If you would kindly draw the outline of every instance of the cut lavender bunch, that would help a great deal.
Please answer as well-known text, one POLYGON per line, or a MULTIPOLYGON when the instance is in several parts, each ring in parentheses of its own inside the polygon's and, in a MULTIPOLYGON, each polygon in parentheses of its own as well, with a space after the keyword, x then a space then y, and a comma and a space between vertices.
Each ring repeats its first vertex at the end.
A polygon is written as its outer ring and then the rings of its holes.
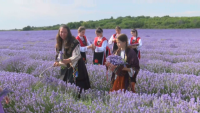
POLYGON ((111 55, 107 57, 106 60, 108 62, 109 62, 114 65, 121 65, 128 64, 120 57, 122 56, 115 55, 111 55))
POLYGON ((122 56, 115 55, 111 55, 106 58, 107 64, 105 65, 109 68, 107 69, 114 73, 118 75, 121 75, 122 74, 121 71, 123 68, 125 64, 128 64, 120 57, 122 56))

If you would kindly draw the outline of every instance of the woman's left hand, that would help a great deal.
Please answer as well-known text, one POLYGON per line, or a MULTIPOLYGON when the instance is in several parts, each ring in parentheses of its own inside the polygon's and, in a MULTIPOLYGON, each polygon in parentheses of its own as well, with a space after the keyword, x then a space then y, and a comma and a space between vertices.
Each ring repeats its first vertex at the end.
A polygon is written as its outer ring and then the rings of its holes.
POLYGON ((129 68, 125 67, 121 70, 126 71, 130 72, 129 71, 131 70, 129 68))
POLYGON ((92 48, 92 46, 87 46, 87 50, 88 49, 92 48))
POLYGON ((130 47, 133 49, 136 49, 137 47, 138 46, 134 45, 130 47))
POLYGON ((71 62, 71 60, 69 59, 63 59, 63 63, 67 65, 67 64, 71 62))
POLYGON ((106 66, 108 62, 105 62, 105 64, 106 66))
POLYGON ((92 50, 95 50, 96 48, 96 47, 93 43, 92 45, 92 50))
MULTIPOLYGON (((4 97, 4 99, 7 105, 8 103, 9 105, 9 101, 10 102, 8 97, 6 97, 8 96, 4 97)), ((4 91, 3 90, 0 86, 0 92, 4 91)))
POLYGON ((9 104, 10 101, 8 97, 7 96, 3 99, 5 99, 6 104, 9 104))

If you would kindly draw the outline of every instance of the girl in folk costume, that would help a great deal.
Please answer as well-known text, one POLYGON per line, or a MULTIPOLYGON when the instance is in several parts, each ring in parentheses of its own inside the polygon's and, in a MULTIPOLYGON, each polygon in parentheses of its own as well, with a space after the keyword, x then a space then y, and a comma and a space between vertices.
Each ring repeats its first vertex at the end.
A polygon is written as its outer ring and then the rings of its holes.
POLYGON ((116 33, 112 35, 108 42, 108 44, 112 44, 112 53, 114 53, 118 48, 116 41, 117 36, 121 34, 121 28, 118 26, 117 25, 115 29, 116 33))
POLYGON ((142 45, 142 42, 140 37, 138 37, 138 33, 136 29, 132 29, 131 32, 132 37, 131 37, 129 41, 129 46, 130 44, 131 48, 133 48, 135 52, 136 52, 139 59, 141 58, 140 54, 140 50, 142 45))
POLYGON ((93 63, 99 65, 104 65, 106 61, 106 56, 110 55, 110 51, 108 47, 107 46, 108 41, 107 40, 104 36, 103 38, 103 30, 101 28, 97 28, 95 32, 97 37, 94 39, 94 44, 92 44, 92 49, 94 50, 93 63))
POLYGON ((86 55, 87 49, 91 48, 93 46, 89 46, 91 45, 87 38, 86 38, 85 34, 85 30, 86 30, 84 26, 80 26, 78 29, 78 36, 75 38, 79 41, 80 45, 80 49, 81 55, 85 63, 87 63, 86 59, 86 55))
POLYGON ((90 84, 87 70, 84 62, 82 58, 81 57, 80 50, 80 46, 78 40, 76 40, 76 38, 72 36, 70 29, 66 25, 62 25, 64 26, 61 26, 56 37, 57 42, 56 47, 56 52, 57 52, 56 56, 56 60, 54 64, 54 66, 61 66, 61 76, 65 77, 62 79, 68 83, 75 84, 75 85, 80 87, 80 94, 83 88, 85 90, 90 88, 90 84))
MULTIPOLYGON (((118 49, 115 54, 120 56, 128 63, 122 68, 121 72, 113 73, 112 74, 111 81, 112 87, 110 91, 115 91, 124 89, 125 91, 131 88, 132 92, 136 93, 135 92, 135 88, 136 78, 138 73, 140 69, 139 62, 137 55, 135 51, 129 47, 128 46, 128 39, 126 35, 124 34, 120 34, 117 38, 117 43, 118 49), (118 74, 119 73, 121 74, 118 74)), ((107 65, 107 62, 106 63, 107 65)))

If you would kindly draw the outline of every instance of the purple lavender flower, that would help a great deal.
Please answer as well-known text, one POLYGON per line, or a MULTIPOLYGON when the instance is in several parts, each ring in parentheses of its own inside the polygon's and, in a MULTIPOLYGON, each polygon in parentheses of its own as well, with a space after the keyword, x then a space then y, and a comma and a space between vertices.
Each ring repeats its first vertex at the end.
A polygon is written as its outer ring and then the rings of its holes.
POLYGON ((121 65, 128 64, 124 61, 125 60, 121 58, 123 57, 116 55, 110 55, 106 58, 106 62, 107 61, 114 65, 121 65))

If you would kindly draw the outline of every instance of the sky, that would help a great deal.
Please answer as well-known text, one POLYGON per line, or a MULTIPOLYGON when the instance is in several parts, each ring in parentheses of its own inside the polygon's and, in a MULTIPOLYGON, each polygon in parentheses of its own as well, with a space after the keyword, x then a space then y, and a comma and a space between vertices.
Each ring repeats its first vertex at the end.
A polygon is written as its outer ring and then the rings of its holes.
POLYGON ((98 20, 113 17, 113 18, 129 16, 150 16, 152 17, 157 16, 161 17, 166 15, 173 16, 200 16, 200 0, 0 0, 0 30, 21 29, 26 26, 36 26, 34 27, 49 26, 59 24, 66 24, 69 22, 75 22, 93 20, 98 20))

